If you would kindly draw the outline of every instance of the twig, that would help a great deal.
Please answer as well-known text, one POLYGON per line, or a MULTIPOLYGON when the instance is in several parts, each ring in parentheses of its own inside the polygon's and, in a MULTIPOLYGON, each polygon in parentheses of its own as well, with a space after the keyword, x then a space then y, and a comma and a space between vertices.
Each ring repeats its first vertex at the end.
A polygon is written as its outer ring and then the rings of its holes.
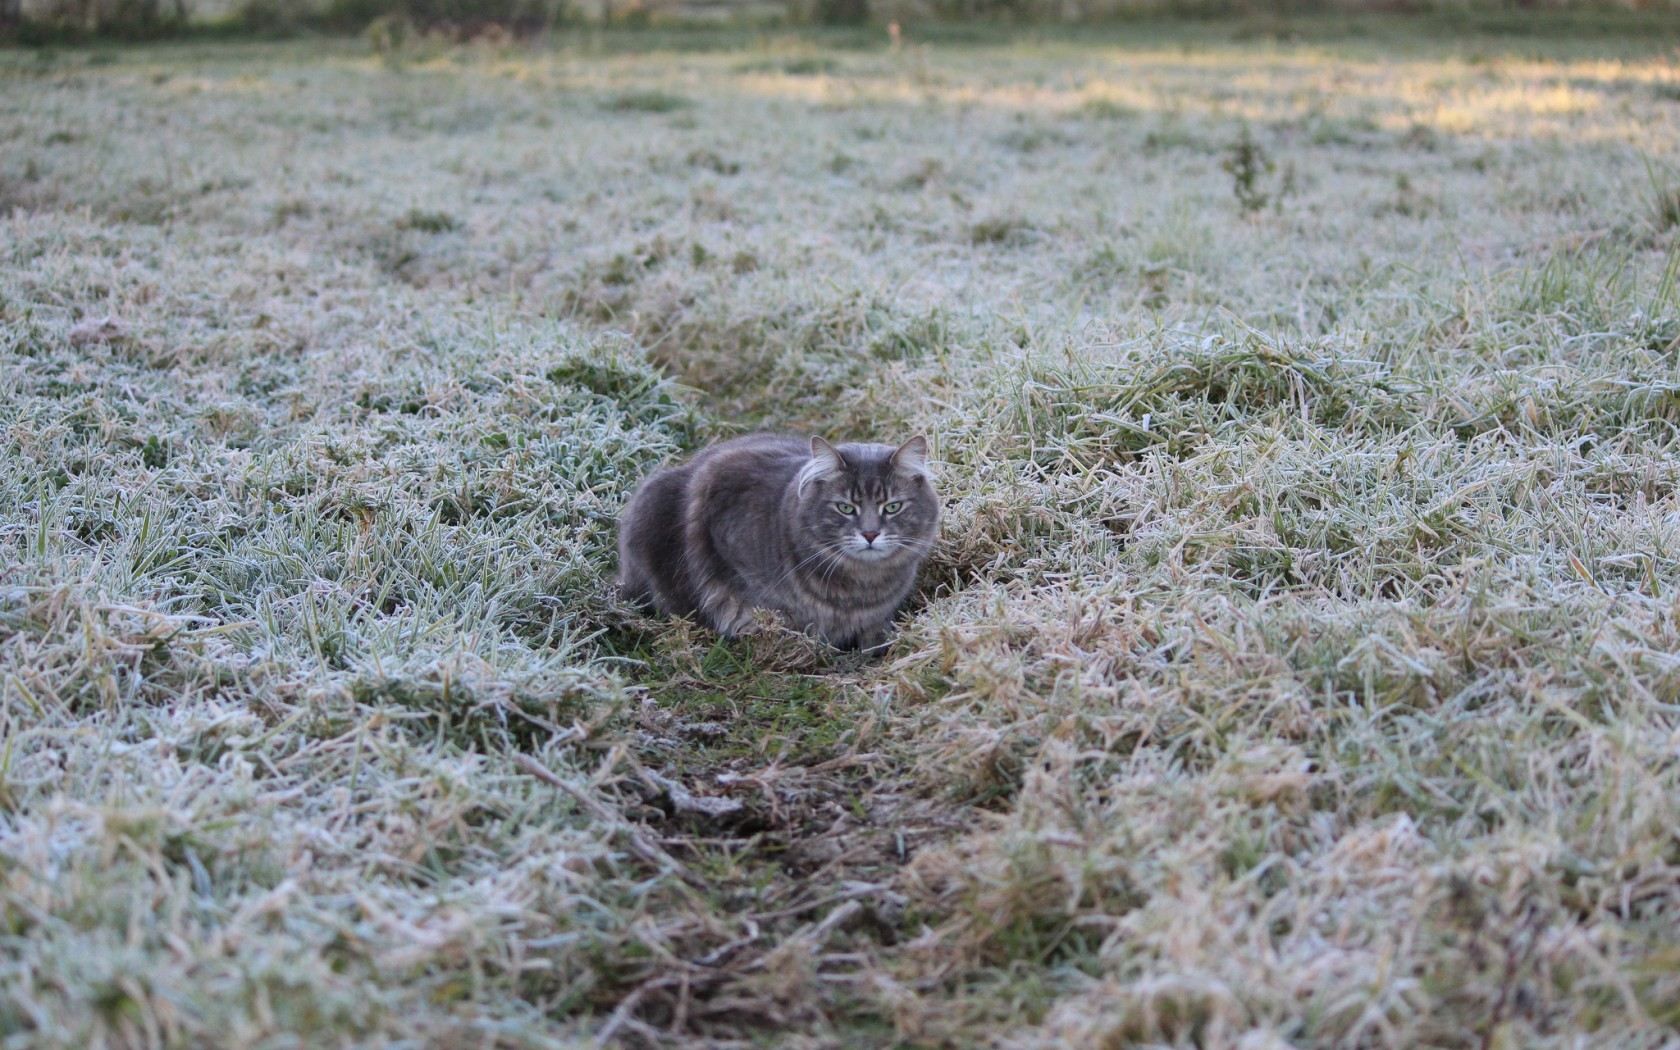
POLYGON ((822 920, 808 931, 807 935, 813 944, 820 945, 825 944, 834 931, 848 922, 861 912, 863 907, 857 900, 851 900, 837 907, 822 920))
POLYGON ((529 755, 521 753, 514 756, 514 761, 521 769, 540 780, 563 791, 595 819, 624 833, 631 852, 646 862, 670 871, 692 885, 700 885, 698 881, 670 854, 646 837, 624 817, 570 784, 529 755))
POLYGON ((704 796, 695 794, 676 781, 657 772, 642 766, 638 763, 635 769, 645 783, 666 795, 675 809, 680 812, 692 812, 715 818, 735 813, 741 810, 744 804, 738 799, 719 796, 704 796))
POLYGON ((761 921, 767 921, 795 916, 821 907, 827 904, 854 901, 859 898, 875 895, 885 896, 891 893, 886 883, 866 883, 812 900, 773 911, 760 913, 754 917, 761 921))
POLYGON ((607 1046, 620 1028, 629 1027, 651 1041, 658 1035, 657 1030, 637 1020, 632 1016, 644 996, 651 990, 669 982, 664 977, 643 983, 622 1000, 596 1035, 596 1046, 607 1046))

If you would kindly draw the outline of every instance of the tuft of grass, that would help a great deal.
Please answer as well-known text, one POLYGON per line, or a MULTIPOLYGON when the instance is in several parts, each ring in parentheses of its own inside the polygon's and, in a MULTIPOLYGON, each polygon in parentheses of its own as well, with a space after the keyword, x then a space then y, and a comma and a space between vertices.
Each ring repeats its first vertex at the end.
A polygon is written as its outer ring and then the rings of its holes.
POLYGON ((1029 239, 1033 231, 1030 223, 1018 217, 1012 216, 993 216, 973 223, 968 229, 968 239, 973 245, 1017 244, 1029 239))
POLYGON ((1136 118, 1139 114, 1135 108, 1110 98, 1093 98, 1085 101, 1079 108, 1079 113, 1086 118, 1101 120, 1128 120, 1136 118))
POLYGON ((459 220, 451 214, 441 211, 430 211, 414 207, 403 215, 396 225, 400 229, 436 234, 453 231, 459 227, 459 220))
POLYGON ((740 173, 741 167, 739 162, 727 159, 712 150, 700 149, 688 154, 687 161, 689 165, 723 175, 734 175, 740 173))
POLYGON ((1680 189, 1673 189, 1659 195, 1656 207, 1656 219, 1659 230, 1668 230, 1680 225, 1680 189))
POLYGON ((613 96, 603 102, 603 108, 610 112, 668 113, 691 108, 694 104, 692 100, 685 96, 661 90, 642 90, 621 93, 613 96))
POLYGON ((833 75, 842 71, 841 63, 832 57, 817 55, 802 55, 792 57, 755 60, 739 64, 734 69, 741 73, 775 73, 796 77, 826 75, 833 75))

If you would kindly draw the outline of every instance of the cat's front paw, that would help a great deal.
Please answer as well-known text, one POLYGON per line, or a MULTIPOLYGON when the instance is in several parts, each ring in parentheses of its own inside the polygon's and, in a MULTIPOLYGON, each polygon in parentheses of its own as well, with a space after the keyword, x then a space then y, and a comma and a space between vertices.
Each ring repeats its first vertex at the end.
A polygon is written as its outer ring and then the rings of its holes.
POLYGON ((837 648, 876 656, 889 648, 893 640, 893 632, 887 627, 862 630, 849 638, 839 640, 834 643, 837 648))

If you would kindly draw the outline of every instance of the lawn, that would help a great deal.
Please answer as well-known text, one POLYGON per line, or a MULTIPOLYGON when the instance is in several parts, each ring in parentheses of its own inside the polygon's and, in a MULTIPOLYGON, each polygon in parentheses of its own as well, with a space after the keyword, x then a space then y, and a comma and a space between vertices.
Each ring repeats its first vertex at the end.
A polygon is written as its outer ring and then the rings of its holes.
POLYGON ((1680 1040, 1680 22, 1527 16, 1488 19, 1142 22, 1090 29, 861 33, 577 31, 537 43, 200 42, 0 52, 0 1047, 757 1046, 1654 1047, 1680 1040), (715 439, 759 427, 889 442, 925 431, 939 460, 946 526, 891 648, 874 659, 835 653, 770 623, 736 642, 626 609, 611 593, 616 511, 644 472, 715 439))

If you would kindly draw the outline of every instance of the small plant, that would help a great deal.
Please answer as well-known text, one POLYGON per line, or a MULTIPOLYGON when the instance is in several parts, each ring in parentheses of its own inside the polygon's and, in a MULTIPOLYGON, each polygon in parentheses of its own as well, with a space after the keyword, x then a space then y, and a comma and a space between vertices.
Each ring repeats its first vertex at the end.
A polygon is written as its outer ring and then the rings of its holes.
POLYGON ((929 157, 924 159, 911 171, 898 181, 898 188, 908 190, 923 189, 944 174, 946 168, 938 159, 929 157))
POLYGON ((979 245, 1014 243, 1025 240, 1031 231, 1031 226, 1025 220, 1011 216, 993 216, 974 223, 969 229, 969 239, 972 244, 979 245))
POLYGON ((1650 189, 1648 198, 1653 222, 1657 232, 1663 233, 1680 225, 1680 183, 1671 167, 1646 157, 1645 162, 1646 174, 1650 189))
POLYGON ((1261 145, 1256 142, 1249 128, 1244 126, 1238 139, 1230 148, 1221 167, 1232 176, 1234 193, 1243 212, 1249 214, 1262 210, 1272 199, 1271 194, 1263 188, 1262 182, 1276 167, 1261 145))
POLYGON ((798 76, 830 75, 838 72, 839 64, 832 59, 824 57, 809 56, 786 60, 782 65, 781 70, 785 75, 798 76))
POLYGON ((711 171, 721 175, 734 175, 739 173, 741 166, 739 162, 725 158, 715 151, 708 149, 697 149, 690 152, 686 159, 690 166, 711 171))
POLYGON ((615 96, 605 102, 604 107, 610 111, 624 112, 666 113, 688 108, 694 104, 684 96, 658 90, 648 90, 623 93, 615 96))
POLYGON ((819 56, 801 56, 781 59, 762 59, 743 63, 735 67, 735 71, 744 74, 780 74, 792 76, 832 75, 840 70, 839 63, 831 58, 819 56))
POLYGON ((141 450, 141 458, 144 465, 149 468, 160 469, 167 465, 169 457, 168 446, 156 435, 151 435, 146 438, 141 450))
POLYGON ((401 14, 386 14, 374 19, 365 27, 364 36, 371 50, 389 66, 400 66, 405 56, 417 37, 417 32, 413 24, 401 14))
POLYGON ((1093 119, 1106 120, 1116 120, 1129 119, 1137 116, 1137 109, 1110 98, 1098 97, 1087 100, 1081 107, 1080 111, 1083 116, 1093 119))
POLYGON ((452 231, 458 228, 459 222, 452 214, 440 211, 431 211, 415 208, 407 212, 398 223, 399 228, 434 234, 452 231))
POLYGON ((1438 209, 1436 202, 1424 194, 1419 192, 1408 175, 1404 172, 1394 175, 1395 192, 1392 198, 1376 210, 1378 215, 1395 215, 1413 218, 1424 216, 1438 209))
POLYGON ((277 227, 282 226, 293 219, 309 216, 311 209, 309 202, 295 198, 290 198, 273 207, 271 216, 272 224, 277 227))
POLYGON ((1659 189, 1656 195, 1655 208, 1658 229, 1664 231, 1680 225, 1680 188, 1674 187, 1659 189))

